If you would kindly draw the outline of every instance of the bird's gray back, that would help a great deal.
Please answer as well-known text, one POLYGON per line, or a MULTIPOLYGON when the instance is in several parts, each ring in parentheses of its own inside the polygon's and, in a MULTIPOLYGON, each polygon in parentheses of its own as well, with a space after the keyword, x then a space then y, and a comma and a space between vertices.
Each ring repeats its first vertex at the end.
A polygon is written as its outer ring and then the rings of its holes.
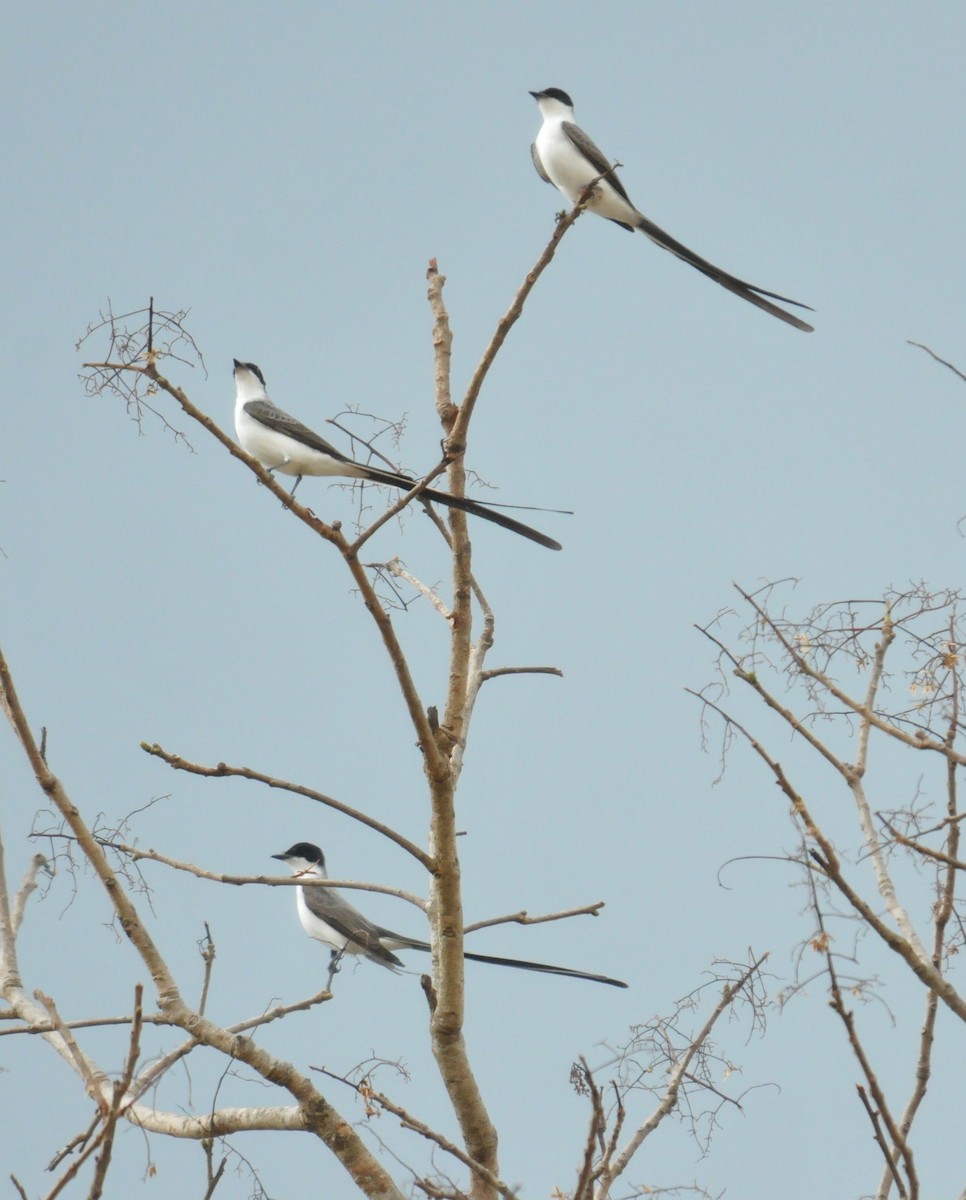
POLYGON ((253 400, 244 405, 245 411, 253 418, 266 427, 282 434, 288 435, 305 444, 340 461, 349 462, 349 458, 311 429, 267 400, 253 400))
POLYGON ((563 122, 562 128, 573 144, 600 174, 610 171, 607 176, 607 180, 614 189, 628 204, 632 204, 621 182, 616 173, 610 170, 612 164, 592 140, 579 126, 571 122, 563 122))

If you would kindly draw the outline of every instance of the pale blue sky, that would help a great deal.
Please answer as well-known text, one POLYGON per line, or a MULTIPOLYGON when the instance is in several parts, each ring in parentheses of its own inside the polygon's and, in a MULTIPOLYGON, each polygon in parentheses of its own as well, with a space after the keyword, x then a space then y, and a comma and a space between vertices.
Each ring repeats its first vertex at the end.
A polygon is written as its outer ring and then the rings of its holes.
MULTIPOLYGON (((169 368, 197 403, 230 428, 233 356, 260 363, 275 401, 317 428, 350 405, 409 423, 399 462, 417 472, 437 459, 426 263, 438 257, 454 331, 454 387, 463 387, 497 320, 550 235, 561 198, 534 175, 528 148, 540 121, 528 89, 562 86, 643 212, 695 250, 746 279, 814 305, 816 333, 804 336, 738 300, 643 239, 586 216, 572 229, 490 376, 476 417, 468 463, 511 501, 576 510, 533 520, 565 544, 555 556, 494 528, 473 528, 478 575, 498 614, 493 664, 555 663, 565 678, 505 679, 486 685, 460 790, 467 917, 608 901, 600 920, 480 935, 478 947, 627 977, 628 993, 471 966, 468 1038, 503 1139, 504 1175, 534 1198, 571 1186, 587 1110, 567 1089, 569 1063, 690 991, 712 959, 768 949, 782 979, 803 926, 789 870, 754 862, 717 876, 735 854, 777 854, 794 843, 777 791, 755 764, 738 760, 716 789, 717 760, 701 753, 697 706, 683 691, 712 677, 712 653, 693 628, 733 602, 729 582, 800 576, 794 608, 925 579, 938 587, 961 584, 963 384, 905 343, 920 340, 963 366, 964 9, 955 5, 710 3, 417 5, 85 4, 41 3, 8 15, 4 64, 2 522, 3 641, 33 722, 48 726, 51 763, 85 813, 124 814, 166 794, 136 825, 144 843, 221 871, 259 873, 295 839, 322 842, 333 873, 425 890, 417 869, 393 847, 338 816, 239 782, 203 783, 175 775, 137 749, 144 739, 201 761, 242 763, 323 789, 421 839, 427 812, 420 763, 384 657, 342 569, 215 444, 192 432, 193 455, 150 423, 141 438, 118 403, 84 396, 74 344, 102 306, 185 308, 210 373, 169 368)), ((880 1169, 840 1036, 819 993, 773 1020, 763 1044, 725 1033, 749 1083, 778 1083, 730 1115, 705 1161, 677 1128, 662 1133, 631 1176, 656 1186, 696 1180, 734 1195, 859 1196, 880 1169)), ((154 871, 158 937, 190 979, 205 918, 219 943, 211 1013, 228 1022, 316 990, 326 955, 301 936, 289 891, 227 890, 154 871)), ((429 1120, 439 1113, 440 1084, 426 1049, 424 1001, 415 979, 362 968, 342 972, 335 1002, 266 1033, 265 1044, 296 1062, 346 1070, 371 1054, 404 1061, 414 1076, 399 1098, 429 1120)), ((91 879, 69 909, 67 878, 29 915, 23 950, 25 980, 53 993, 70 1015, 125 1011, 138 967, 109 931, 91 879), (91 929, 97 963, 127 964, 105 997, 77 950, 91 929)), ((38 1195, 47 1158, 85 1122, 80 1087, 38 1047, 5 1043, 0 1102, 25 1114, 8 1168, 38 1195)), ((274 1197, 303 1194, 309 1176, 339 1196, 349 1187, 321 1146, 291 1137, 240 1139, 274 1197)), ((418 606, 396 618, 427 704, 444 697, 446 640, 436 617, 418 606)), ((0 799, 10 875, 21 875, 36 795, 7 736, 0 799)), ((447 574, 439 549, 416 515, 371 545, 433 583, 447 574)), ((144 1192, 199 1193, 201 1151, 181 1145, 153 1150, 161 1171, 144 1192)), ((963 1184, 936 1107, 923 1170, 931 1195, 950 1195, 963 1184)), ((146 1163, 140 1134, 124 1133, 112 1195, 132 1194, 146 1163)), ((306 479, 302 495, 324 519, 352 518, 348 494, 306 479)), ((876 1009, 866 1013, 880 1054, 906 1063, 911 1042, 876 1009)), ((378 896, 364 902, 379 920, 417 934, 418 913, 378 896)), ((266 1102, 265 1092, 227 1082, 219 1102, 266 1102)), ((195 1068, 195 1103, 211 1098, 202 1066, 195 1068)), ((246 1180, 229 1179, 218 1195, 246 1197, 246 1180)), ((406 1148, 387 1118, 378 1133, 406 1148)))

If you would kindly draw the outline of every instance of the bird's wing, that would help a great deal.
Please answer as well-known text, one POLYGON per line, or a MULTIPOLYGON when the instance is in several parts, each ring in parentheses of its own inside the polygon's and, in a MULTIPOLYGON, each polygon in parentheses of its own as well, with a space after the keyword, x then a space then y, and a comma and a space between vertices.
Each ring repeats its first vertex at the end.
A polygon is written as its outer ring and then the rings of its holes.
POLYGON ((546 172, 544 168, 535 143, 531 143, 531 155, 534 166, 539 176, 547 183, 552 185, 552 181, 546 172))
POLYGON ((261 424, 275 431, 288 436, 341 462, 349 462, 353 461, 308 427, 270 402, 263 400, 253 400, 244 405, 245 411, 261 424))
MULTIPOLYGON (((402 966, 400 960, 385 947, 380 940, 383 935, 394 936, 369 920, 335 889, 309 886, 302 889, 306 906, 311 913, 345 938, 352 945, 368 957, 385 965, 402 966)), ((405 944, 405 939, 397 939, 401 944, 405 944)))
POLYGON ((611 170, 612 165, 597 146, 581 128, 572 122, 564 122, 561 127, 577 150, 585 157, 599 174, 609 173, 606 180, 625 201, 633 207, 632 203, 623 186, 615 172, 611 170))
POLYGON ((717 267, 692 251, 645 217, 641 217, 638 226, 652 241, 674 254, 729 290, 768 312, 804 331, 814 331, 812 326, 763 299, 765 297, 812 311, 808 305, 769 291, 746 282, 717 267))

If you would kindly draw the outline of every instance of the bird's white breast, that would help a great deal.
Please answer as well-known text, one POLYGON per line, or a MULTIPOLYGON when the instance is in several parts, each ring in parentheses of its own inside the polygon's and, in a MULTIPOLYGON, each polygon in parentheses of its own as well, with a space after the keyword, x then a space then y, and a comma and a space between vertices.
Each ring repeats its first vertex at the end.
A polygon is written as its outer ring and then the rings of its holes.
MULTIPOLYGON (((569 135, 563 128, 563 120, 546 120, 539 132, 535 143, 538 155, 550 180, 572 204, 576 204, 584 188, 601 173, 574 144, 569 135)), ((587 208, 599 215, 634 226, 641 215, 604 179, 595 189, 592 197, 587 203, 587 208)))
POLYGON ((538 133, 535 144, 542 164, 551 181, 573 204, 587 184, 596 174, 587 161, 576 149, 562 128, 562 121, 545 121, 538 133))
POLYGON ((297 892, 297 903, 299 919, 304 931, 311 937, 322 942, 336 950, 342 950, 346 945, 347 939, 310 911, 306 903, 303 890, 299 888, 297 892))
POLYGON ((247 452, 269 469, 279 468, 288 455, 285 443, 292 441, 268 429, 249 415, 240 404, 235 413, 236 432, 240 444, 247 452))

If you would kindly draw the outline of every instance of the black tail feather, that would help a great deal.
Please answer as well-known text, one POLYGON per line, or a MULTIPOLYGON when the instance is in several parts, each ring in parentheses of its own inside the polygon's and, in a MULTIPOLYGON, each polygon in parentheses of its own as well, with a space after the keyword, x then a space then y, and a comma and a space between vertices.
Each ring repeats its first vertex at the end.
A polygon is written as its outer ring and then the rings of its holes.
POLYGON ((637 227, 655 243, 674 254, 728 290, 776 317, 803 331, 814 331, 814 327, 768 301, 775 300, 811 311, 811 306, 748 283, 717 267, 685 246, 648 219, 641 217, 637 227))
MULTIPOLYGON (((537 530, 500 512, 495 511, 480 502, 428 488, 419 494, 418 499, 438 503, 448 507, 455 508, 496 524, 550 549, 562 550, 560 543, 537 530)), ((367 478, 374 482, 408 491, 415 487, 419 480, 374 468, 366 468, 367 478)))
POLYGON ((627 989, 628 983, 609 977, 567 968, 521 960, 491 956, 468 952, 464 952, 464 958, 475 961, 489 963, 556 975, 582 979, 627 989))
MULTIPOLYGON (((622 988, 628 988, 628 983, 613 978, 568 968, 522 960, 487 955, 464 951, 464 959, 561 976, 576 978, 622 988)), ((432 948, 425 942, 406 942, 407 947, 428 952, 432 948)))

